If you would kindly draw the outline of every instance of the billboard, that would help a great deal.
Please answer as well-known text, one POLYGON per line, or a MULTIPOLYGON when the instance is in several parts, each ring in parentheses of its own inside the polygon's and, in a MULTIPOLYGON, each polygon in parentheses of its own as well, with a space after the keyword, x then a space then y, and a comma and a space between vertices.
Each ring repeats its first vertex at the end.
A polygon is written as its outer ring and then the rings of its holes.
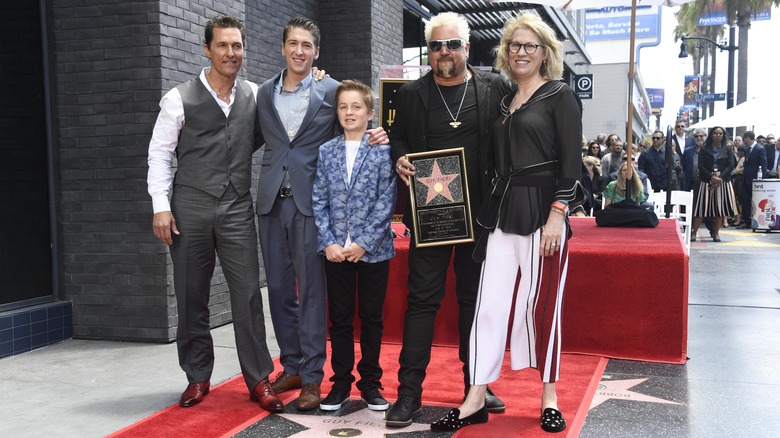
POLYGON ((663 108, 664 106, 665 89, 653 88, 645 88, 648 95, 651 107, 654 109, 659 108, 663 108))

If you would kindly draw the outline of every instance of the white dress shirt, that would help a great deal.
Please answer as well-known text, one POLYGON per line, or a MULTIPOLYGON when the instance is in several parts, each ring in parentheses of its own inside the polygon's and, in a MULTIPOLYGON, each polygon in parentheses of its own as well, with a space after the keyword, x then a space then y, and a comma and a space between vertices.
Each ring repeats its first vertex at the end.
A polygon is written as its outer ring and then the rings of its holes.
MULTIPOLYGON (((181 95, 177 88, 173 88, 164 95, 160 102, 160 112, 156 121, 149 146, 148 157, 149 170, 147 179, 148 187, 148 192, 152 198, 154 214, 171 210, 169 200, 174 175, 172 168, 175 157, 179 134, 185 122, 184 109, 181 95)), ((206 77, 211 67, 206 67, 201 71, 199 78, 206 88, 212 95, 227 117, 235 100, 236 85, 231 89, 230 104, 218 99, 216 92, 210 87, 206 77)), ((258 86, 251 82, 245 81, 252 88, 252 94, 255 100, 258 86)))

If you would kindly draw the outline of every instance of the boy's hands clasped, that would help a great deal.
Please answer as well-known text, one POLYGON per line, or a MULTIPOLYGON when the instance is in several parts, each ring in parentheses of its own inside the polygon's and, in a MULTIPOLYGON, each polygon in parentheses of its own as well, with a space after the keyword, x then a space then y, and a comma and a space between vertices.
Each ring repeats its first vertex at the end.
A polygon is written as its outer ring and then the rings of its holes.
POLYGON ((335 263, 340 263, 346 261, 356 263, 359 261, 366 252, 366 250, 353 242, 349 247, 345 248, 337 244, 333 244, 325 248, 325 254, 328 261, 335 263))

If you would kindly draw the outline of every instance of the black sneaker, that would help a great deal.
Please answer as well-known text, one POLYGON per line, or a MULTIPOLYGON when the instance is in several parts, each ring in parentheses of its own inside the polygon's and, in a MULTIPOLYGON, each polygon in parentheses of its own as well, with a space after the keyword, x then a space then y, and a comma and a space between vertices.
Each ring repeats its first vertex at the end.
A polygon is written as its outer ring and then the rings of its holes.
POLYGON ((400 395, 398 399, 394 404, 392 408, 386 415, 386 425, 389 427, 405 427, 411 425, 413 418, 419 417, 421 414, 421 399, 408 395, 400 395))
POLYGON ((345 401, 349 400, 349 390, 332 389, 326 397, 320 402, 319 409, 325 411, 335 411, 340 409, 342 405, 345 401))
POLYGON ((374 387, 372 388, 368 388, 360 392, 362 400, 366 403, 369 409, 375 411, 384 411, 389 408, 389 404, 385 398, 380 394, 379 388, 374 387))

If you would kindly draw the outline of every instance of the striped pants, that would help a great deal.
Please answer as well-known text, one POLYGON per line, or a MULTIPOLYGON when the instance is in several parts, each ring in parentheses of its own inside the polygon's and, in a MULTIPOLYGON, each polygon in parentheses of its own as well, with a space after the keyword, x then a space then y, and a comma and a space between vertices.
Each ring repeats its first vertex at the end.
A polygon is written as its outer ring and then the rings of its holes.
POLYGON ((482 267, 480 286, 470 338, 469 365, 471 384, 480 385, 490 383, 498 379, 506 347, 507 331, 510 335, 511 369, 516 370, 532 367, 539 369, 543 383, 552 383, 558 381, 561 345, 561 313, 568 261, 567 223, 563 224, 560 241, 563 246, 551 257, 540 257, 541 229, 528 236, 503 233, 499 227, 488 238, 487 255, 482 267), (510 314, 514 320, 509 328, 510 314))

